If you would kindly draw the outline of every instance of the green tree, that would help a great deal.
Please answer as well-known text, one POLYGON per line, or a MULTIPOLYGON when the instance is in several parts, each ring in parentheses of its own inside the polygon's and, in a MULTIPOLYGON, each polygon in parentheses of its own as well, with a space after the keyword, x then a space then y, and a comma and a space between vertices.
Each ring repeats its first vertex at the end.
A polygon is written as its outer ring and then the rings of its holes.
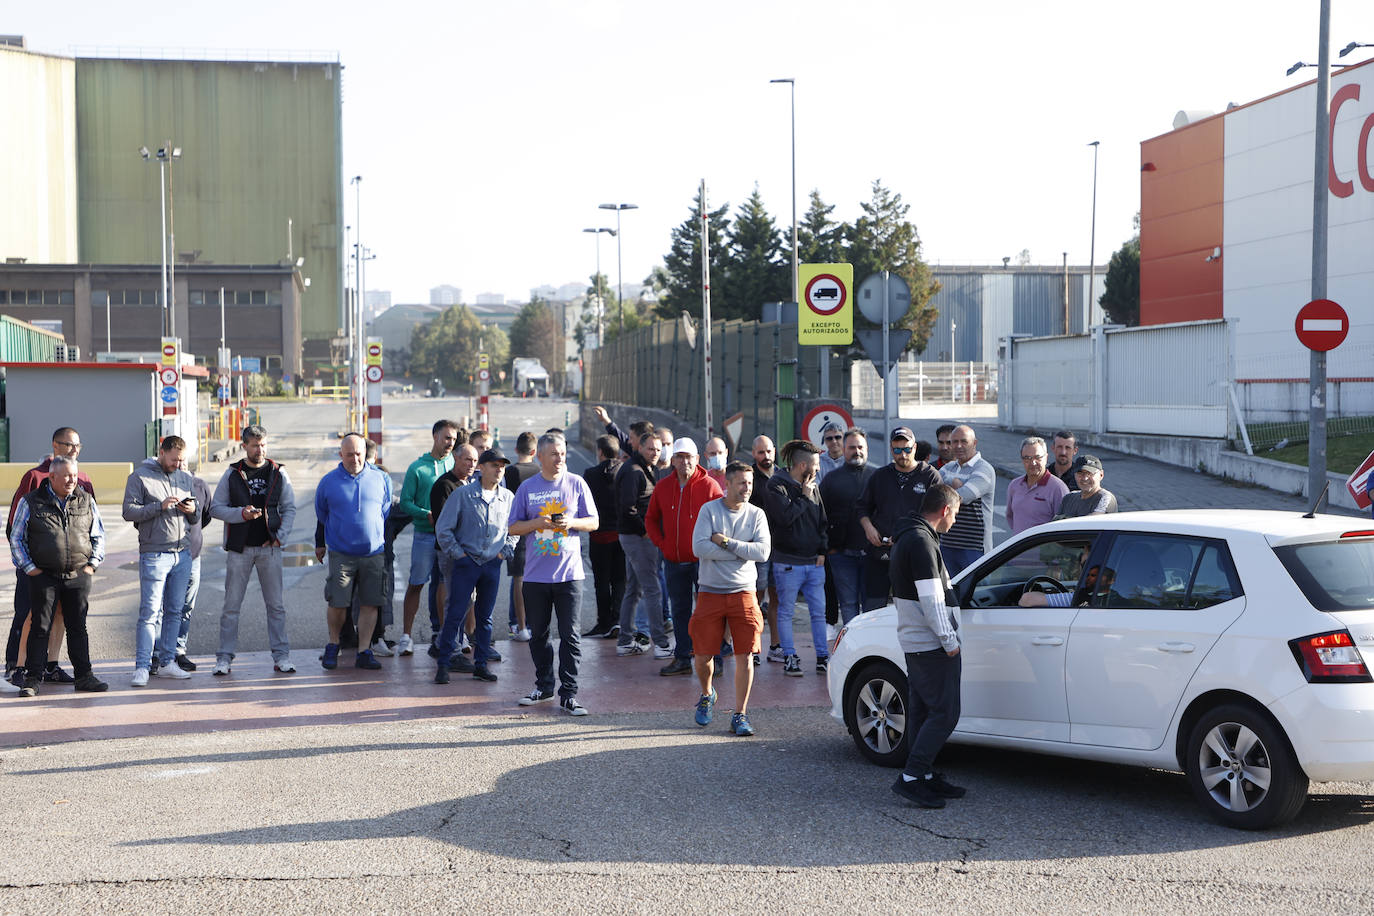
MULTIPOLYGON (((701 194, 699 190, 694 197, 689 217, 672 231, 670 249, 664 260, 664 270, 661 276, 662 286, 654 315, 664 318, 676 318, 684 309, 694 315, 700 313, 702 298, 702 283, 700 237, 701 194)), ((710 249, 712 317, 740 317, 725 314, 730 297, 729 282, 730 252, 727 243, 730 222, 727 203, 708 213, 708 242, 710 249)), ((629 309, 626 309, 626 327, 629 327, 629 309)))
MULTIPOLYGON (((825 204, 817 189, 810 192, 809 205, 798 226, 798 256, 800 263, 841 263, 845 256, 845 240, 848 229, 847 224, 835 222, 831 216, 835 206, 825 204)), ((790 247, 790 227, 785 234, 787 246, 790 247)))
MULTIPOLYGON (((915 226, 907 218, 910 207, 901 196, 883 187, 881 181, 875 180, 872 185, 872 197, 861 205, 862 214, 855 224, 846 247, 848 261, 853 264, 856 287, 872 274, 887 270, 901 276, 910 286, 911 302, 908 311, 896 324, 900 327, 912 329, 913 334, 907 349, 920 353, 924 352, 939 312, 929 301, 940 290, 940 284, 932 278, 930 269, 921 256, 921 242, 915 226)), ((856 315, 856 321, 863 322, 862 315, 856 315)))
POLYGON ((421 379, 440 378, 450 387, 467 387, 469 376, 477 373, 479 352, 488 352, 494 366, 504 365, 508 357, 509 346, 506 334, 494 325, 484 326, 466 306, 459 305, 449 308, 427 324, 417 327, 412 333, 409 365, 413 376, 421 379))
POLYGON ((1098 300, 1110 322, 1134 327, 1140 323, 1140 240, 1138 234, 1120 247, 1112 256, 1107 267, 1104 291, 1098 300))
POLYGON ((754 191, 740 208, 728 235, 730 261, 726 267, 726 287, 729 291, 729 298, 717 307, 714 275, 712 281, 712 317, 758 319, 764 302, 790 301, 791 297, 790 254, 784 254, 779 233, 774 220, 766 210, 756 184, 754 191))
POLYGON ((558 319, 548 302, 536 296, 532 301, 521 308, 511 326, 509 337, 509 352, 511 357, 536 357, 550 374, 561 373, 565 370, 563 354, 563 336, 558 319))
POLYGON ((585 346, 588 335, 594 336, 598 322, 597 311, 599 298, 601 302, 601 317, 603 334, 607 323, 616 317, 616 290, 604 274, 594 274, 589 278, 590 283, 585 292, 581 313, 574 330, 574 336, 579 349, 585 346))

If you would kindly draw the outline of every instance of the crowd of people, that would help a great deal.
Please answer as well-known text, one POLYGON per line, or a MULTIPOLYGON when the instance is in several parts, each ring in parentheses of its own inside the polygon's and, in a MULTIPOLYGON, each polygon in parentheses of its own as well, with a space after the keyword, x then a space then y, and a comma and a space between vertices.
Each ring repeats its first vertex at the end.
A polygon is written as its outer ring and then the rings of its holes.
MULTIPOLYGON (((726 658, 735 657, 733 734, 754 734, 747 707, 756 667, 776 661, 787 678, 804 676, 793 625, 799 597, 806 605, 816 673, 826 674, 834 628, 867 609, 920 601, 922 587, 898 542, 925 517, 944 577, 955 575, 992 547, 994 475, 970 426, 937 428, 935 449, 904 425, 889 431, 887 462, 871 463, 865 430, 826 426, 821 447, 800 438, 777 447, 766 435, 753 440, 752 463, 731 460, 721 438, 698 442, 641 419, 624 430, 596 406, 605 433, 596 439, 597 463, 580 476, 569 471, 563 430, 519 434, 513 462, 485 430, 467 431, 449 419, 433 424, 431 448, 408 465, 397 493, 370 440, 353 433, 340 440, 339 464, 321 478, 314 495, 316 559, 325 565, 326 643, 319 663, 331 671, 351 646, 357 668, 379 670, 382 657, 415 654, 414 622, 426 590, 436 684, 448 684, 456 672, 488 684, 498 681, 493 619, 503 571, 510 578, 509 639, 528 644, 536 681, 520 705, 554 702, 574 717, 587 714, 578 696, 581 639, 615 639, 618 658, 650 654, 665 662, 659 676, 695 676, 702 687, 694 718, 702 727, 711 722, 726 658), (399 621, 393 613, 395 542, 407 526, 412 538, 399 621), (579 632, 586 532, 596 608, 595 622, 579 632), (933 493, 941 495, 934 522, 927 519, 933 493)), ((138 530, 140 596, 131 686, 147 686, 150 677, 186 679, 197 669, 185 648, 197 596, 204 528, 214 520, 222 522, 227 577, 212 675, 230 676, 237 649, 240 613, 251 574, 257 573, 275 673, 294 673, 283 600, 283 546, 292 534, 298 507, 287 470, 267 457, 267 431, 252 425, 242 431, 243 457, 226 468, 213 492, 185 467, 186 442, 172 435, 127 478, 120 514, 138 530)), ((90 480, 79 470, 80 436, 67 426, 53 433, 52 456, 25 474, 12 501, 8 531, 17 578, 5 680, 29 697, 47 683, 67 683, 84 692, 109 688, 92 673, 85 620, 92 575, 105 557, 105 532, 90 480), (73 673, 63 672, 57 657, 65 634, 73 673)), ((1008 486, 1007 520, 1014 533, 1057 517, 1117 511, 1098 458, 1079 454, 1073 434, 1061 430, 1050 445, 1036 436, 1025 439, 1020 453, 1027 472, 1008 486)))

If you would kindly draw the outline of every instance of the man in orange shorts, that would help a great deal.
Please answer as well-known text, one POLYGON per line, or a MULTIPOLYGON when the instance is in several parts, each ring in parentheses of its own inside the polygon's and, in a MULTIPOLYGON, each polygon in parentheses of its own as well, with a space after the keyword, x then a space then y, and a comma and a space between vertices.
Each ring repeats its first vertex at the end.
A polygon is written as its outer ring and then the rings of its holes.
POLYGON ((725 496, 702 506, 693 530, 692 550, 699 560, 697 605, 688 627, 693 646, 695 669, 703 691, 696 707, 695 722, 704 728, 712 720, 717 694, 712 684, 714 650, 721 645, 726 625, 731 631, 735 662, 736 709, 731 722, 731 733, 742 737, 756 733, 747 716, 747 704, 753 678, 751 654, 759 652, 763 620, 755 595, 756 563, 767 561, 771 547, 769 531, 764 512, 749 502, 754 479, 751 466, 735 461, 725 469, 725 496))

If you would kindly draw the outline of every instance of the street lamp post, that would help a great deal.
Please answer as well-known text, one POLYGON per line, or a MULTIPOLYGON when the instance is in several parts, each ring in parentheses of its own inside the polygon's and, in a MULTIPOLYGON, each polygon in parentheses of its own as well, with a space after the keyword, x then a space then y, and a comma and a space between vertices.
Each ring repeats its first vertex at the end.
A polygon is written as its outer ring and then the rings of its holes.
POLYGON ((638 208, 636 204, 624 203, 599 204, 599 209, 614 210, 617 215, 617 223, 615 235, 617 243, 618 289, 618 314, 619 330, 623 333, 624 328, 623 313, 623 263, 621 257, 621 211, 638 208))
POLYGON ((166 168, 170 160, 180 158, 181 152, 180 148, 173 148, 169 140, 164 147, 158 149, 155 154, 151 153, 146 146, 140 148, 139 153, 144 160, 150 162, 156 159, 159 166, 160 206, 161 228, 160 233, 161 267, 162 303, 164 309, 163 332, 165 336, 175 336, 174 315, 170 309, 168 266, 167 205, 167 191, 166 168))
POLYGON ((1095 292, 1095 231, 1096 209, 1096 196, 1098 161, 1098 152, 1100 141, 1095 140, 1088 144, 1094 149, 1094 157, 1091 228, 1088 314, 1091 315, 1095 292))
POLYGON ((584 233, 594 233, 596 245, 596 272, 597 296, 598 300, 596 314, 597 347, 601 347, 603 342, 603 331, 602 320, 604 309, 604 292, 602 288, 602 275, 600 269, 600 261, 599 246, 601 233, 608 233, 618 238, 617 230, 606 227, 598 228, 584 228, 584 233))
MULTIPOLYGON (((799 305, 799 261, 796 178, 796 128, 795 105, 795 78, 780 78, 769 80, 773 84, 788 84, 790 92, 791 138, 791 191, 792 227, 791 231, 792 263, 792 300, 799 305)), ((820 353, 820 386, 823 397, 829 394, 829 347, 822 347, 820 353)))
POLYGON ((355 276, 356 288, 354 306, 350 311, 350 318, 353 325, 349 348, 351 352, 350 361, 352 374, 355 380, 353 390, 354 422, 365 428, 362 418, 366 411, 365 392, 363 374, 363 333, 361 325, 362 303, 365 288, 363 278, 363 252, 360 211, 361 203, 361 175, 356 175, 349 182, 355 186, 355 226, 357 230, 355 237, 355 276))

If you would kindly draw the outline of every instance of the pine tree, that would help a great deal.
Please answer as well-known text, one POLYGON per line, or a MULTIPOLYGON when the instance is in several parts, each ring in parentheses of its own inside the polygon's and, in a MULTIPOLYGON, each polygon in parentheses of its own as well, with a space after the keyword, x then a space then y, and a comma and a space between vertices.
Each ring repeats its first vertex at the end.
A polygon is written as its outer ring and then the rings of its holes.
MULTIPOLYGON (((911 306, 896 326, 912 329, 913 333, 908 349, 918 353, 924 352, 939 312, 929 301, 940 288, 940 283, 932 279, 930 270, 921 257, 921 243, 915 225, 906 219, 911 206, 904 203, 900 194, 895 194, 882 186, 881 181, 874 180, 871 200, 861 205, 862 215, 855 223, 847 245, 847 260, 853 265, 856 288, 870 275, 888 269, 908 282, 911 293, 911 306)), ((862 315, 856 314, 856 323, 864 323, 862 315)))
POLYGON ((713 317, 757 319, 761 316, 763 302, 791 301, 791 281, 790 258, 784 254, 778 230, 772 216, 766 211, 756 184, 752 194, 740 208, 729 236, 730 261, 726 276, 730 297, 717 308, 713 288, 712 307, 713 317))
MULTIPOLYGON (((698 189, 688 218, 672 231, 670 251, 665 257, 661 291, 655 313, 660 318, 675 318, 684 310, 696 316, 701 310, 702 286, 700 239, 700 215, 701 195, 698 189)), ((710 247, 712 318, 724 315, 721 311, 729 300, 728 267, 730 256, 726 243, 730 223, 727 203, 708 213, 708 243, 710 247)))
MULTIPOLYGON (((809 205, 798 226, 798 254, 800 263, 841 263, 845 255, 845 238, 849 227, 845 224, 836 222, 830 217, 835 206, 825 204, 817 190, 811 190, 809 205)), ((790 228, 785 234, 786 240, 790 247, 790 228)))

